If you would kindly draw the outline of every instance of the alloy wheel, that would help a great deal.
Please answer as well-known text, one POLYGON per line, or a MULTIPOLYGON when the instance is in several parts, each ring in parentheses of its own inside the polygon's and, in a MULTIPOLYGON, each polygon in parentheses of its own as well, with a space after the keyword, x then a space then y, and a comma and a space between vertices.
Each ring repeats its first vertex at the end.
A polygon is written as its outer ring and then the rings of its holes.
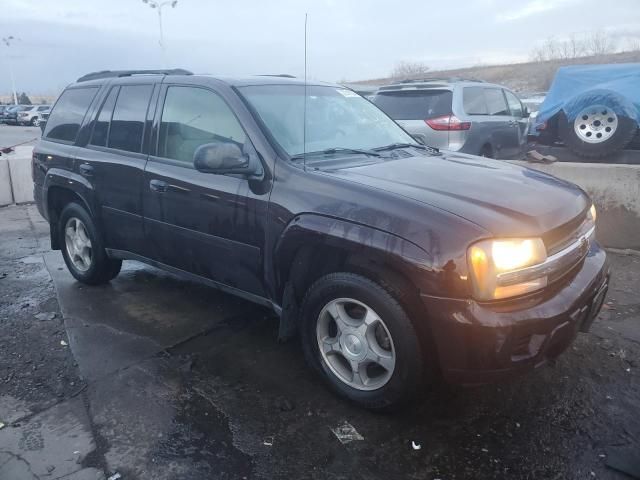
POLYGON ((87 233, 86 227, 82 221, 75 217, 70 217, 65 226, 65 245, 68 256, 73 265, 78 271, 85 272, 90 268, 92 260, 92 244, 87 233))
POLYGON ((389 381, 395 369, 396 357, 393 341, 388 329, 383 320, 366 304, 351 298, 338 298, 327 303, 320 313, 316 324, 316 333, 319 350, 324 361, 337 378, 351 387, 359 390, 368 391, 381 388, 389 381))

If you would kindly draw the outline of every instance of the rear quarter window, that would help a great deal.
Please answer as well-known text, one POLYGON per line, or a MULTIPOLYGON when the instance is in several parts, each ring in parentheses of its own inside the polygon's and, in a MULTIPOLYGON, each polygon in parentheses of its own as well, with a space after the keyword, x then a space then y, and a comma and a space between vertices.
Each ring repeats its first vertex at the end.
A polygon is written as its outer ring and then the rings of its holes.
POLYGON ((43 137, 49 139, 70 142, 74 142, 76 138, 84 117, 90 105, 98 90, 98 87, 87 87, 83 88, 74 88, 65 90, 58 100, 49 117, 43 137))
POLYGON ((452 92, 448 90, 422 90, 420 91, 405 91, 383 92, 377 93, 373 99, 373 103, 381 109, 388 115, 395 120, 423 120, 445 115, 452 114, 452 92))

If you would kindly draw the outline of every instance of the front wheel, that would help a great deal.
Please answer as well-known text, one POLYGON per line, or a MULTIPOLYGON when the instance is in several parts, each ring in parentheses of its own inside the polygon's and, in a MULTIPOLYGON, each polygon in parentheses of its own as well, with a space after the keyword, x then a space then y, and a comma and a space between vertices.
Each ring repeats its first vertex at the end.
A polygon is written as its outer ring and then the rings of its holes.
POLYGON ((302 305, 301 338, 306 360, 325 380, 334 391, 363 407, 374 410, 391 410, 409 401, 421 390, 423 378, 423 357, 416 331, 404 309, 386 289, 362 276, 349 273, 335 273, 324 276, 313 284, 308 291, 302 305))
POLYGON ((31 126, 32 126, 36 127, 40 125, 40 121, 38 117, 33 117, 30 122, 31 126))
POLYGON ((109 258, 106 253, 100 236, 92 218, 85 208, 76 203, 69 203, 61 212, 58 227, 59 243, 62 247, 63 258, 71 274, 80 282, 91 285, 96 285, 106 283, 117 276, 121 269, 122 261, 109 258))

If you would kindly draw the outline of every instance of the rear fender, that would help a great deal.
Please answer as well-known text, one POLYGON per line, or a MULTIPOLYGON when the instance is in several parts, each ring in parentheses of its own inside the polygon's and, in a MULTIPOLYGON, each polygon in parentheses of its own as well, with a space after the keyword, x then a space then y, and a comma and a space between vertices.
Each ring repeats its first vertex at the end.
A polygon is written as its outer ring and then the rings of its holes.
POLYGON ((47 171, 42 188, 44 193, 42 200, 43 208, 49 222, 51 239, 52 249, 59 249, 57 238, 57 217, 52 214, 50 203, 53 192, 61 190, 69 192, 79 199, 92 217, 96 220, 96 224, 100 224, 99 219, 97 217, 98 210, 96 207, 95 188, 85 177, 67 170, 56 168, 51 168, 47 171))

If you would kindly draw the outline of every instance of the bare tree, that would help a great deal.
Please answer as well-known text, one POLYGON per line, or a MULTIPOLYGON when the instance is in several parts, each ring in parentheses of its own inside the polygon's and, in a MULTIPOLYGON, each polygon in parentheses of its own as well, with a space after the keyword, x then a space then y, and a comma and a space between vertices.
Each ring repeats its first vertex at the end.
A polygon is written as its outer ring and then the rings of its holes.
POLYGON ((632 39, 628 39, 625 50, 632 52, 636 52, 640 51, 640 38, 630 38, 632 39))
POLYGON ((560 43, 559 48, 559 57, 562 59, 572 59, 581 57, 585 55, 586 47, 585 42, 577 37, 575 34, 571 34, 568 39, 560 43))
POLYGON ((391 76, 393 80, 399 80, 418 79, 425 76, 430 69, 427 65, 421 62, 412 62, 402 61, 397 63, 392 72, 391 76))
POLYGON ((560 58, 560 53, 562 49, 559 41, 554 37, 550 37, 545 40, 543 44, 533 50, 532 57, 534 61, 542 62, 546 61, 553 60, 560 58))
POLYGON ((604 32, 602 31, 595 31, 586 40, 586 51, 588 55, 595 56, 605 55, 611 53, 615 50, 616 44, 615 40, 604 32))

